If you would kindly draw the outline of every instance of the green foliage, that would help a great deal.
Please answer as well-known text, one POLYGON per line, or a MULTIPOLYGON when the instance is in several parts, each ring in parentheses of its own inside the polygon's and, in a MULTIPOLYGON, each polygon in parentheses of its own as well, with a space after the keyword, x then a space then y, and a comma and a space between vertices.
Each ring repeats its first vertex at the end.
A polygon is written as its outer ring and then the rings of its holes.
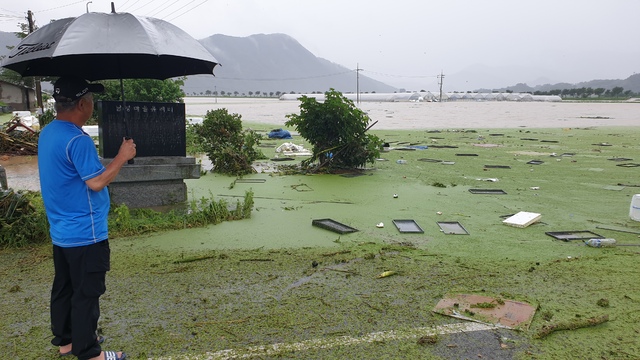
POLYGON ((43 114, 39 116, 39 119, 40 129, 42 129, 48 124, 55 118, 55 111, 51 109, 48 109, 43 112, 43 114))
POLYGON ((20 247, 32 244, 44 242, 49 239, 48 224, 43 204, 38 192, 20 191, 16 191, 9 189, 0 192, 0 247, 20 247))
MULTIPOLYGON (((165 80, 145 79, 123 79, 124 95, 126 101, 170 102, 168 103, 182 102, 185 95, 181 88, 184 84, 184 80, 177 80, 169 79, 165 80)), ((108 80, 100 82, 106 87, 104 92, 100 94, 94 94, 95 101, 102 100, 122 100, 120 80, 108 80)))
POLYGON ((370 118, 361 110, 339 92, 332 89, 325 94, 325 101, 321 104, 314 97, 301 96, 300 114, 287 114, 288 121, 284 124, 294 127, 312 146, 312 157, 304 162, 308 165, 316 161, 320 162, 317 169, 325 167, 329 169, 346 168, 355 168, 363 166, 367 163, 374 163, 379 156, 382 142, 376 135, 366 134, 369 126, 370 118))
POLYGON ((251 165, 254 160, 266 158, 258 148, 262 136, 254 131, 242 129, 241 114, 229 114, 226 108, 207 111, 202 124, 196 124, 192 126, 197 145, 211 159, 213 166, 213 172, 238 176, 252 173, 254 170, 251 165))
POLYGON ((17 85, 20 85, 32 88, 35 87, 35 79, 32 77, 23 77, 16 72, 7 68, 0 68, 0 80, 17 85))
POLYGON ((197 154, 204 153, 205 150, 200 141, 195 127, 190 124, 186 124, 186 150, 187 154, 197 154))
MULTIPOLYGON (((155 232, 205 226, 209 224, 217 224, 221 222, 250 218, 254 203, 252 191, 246 191, 243 201, 238 200, 233 208, 223 199, 215 201, 213 196, 190 202, 187 212, 173 211, 164 213, 148 209, 130 209, 125 205, 112 207, 109 217, 109 235, 113 238, 145 234, 155 232)), ((48 222, 40 192, 20 191, 9 190, 0 191, 0 248, 13 248, 36 244, 40 244, 50 241, 48 222)))
POLYGON ((209 224, 216 224, 226 221, 238 220, 250 217, 253 206, 253 191, 246 191, 243 203, 238 199, 234 209, 230 207, 226 200, 222 199, 215 201, 212 194, 208 199, 204 197, 190 202, 188 210, 183 213, 172 211, 164 213, 148 209, 130 209, 125 205, 121 205, 113 209, 109 218, 109 226, 110 238, 139 235, 153 232, 205 226, 209 224))

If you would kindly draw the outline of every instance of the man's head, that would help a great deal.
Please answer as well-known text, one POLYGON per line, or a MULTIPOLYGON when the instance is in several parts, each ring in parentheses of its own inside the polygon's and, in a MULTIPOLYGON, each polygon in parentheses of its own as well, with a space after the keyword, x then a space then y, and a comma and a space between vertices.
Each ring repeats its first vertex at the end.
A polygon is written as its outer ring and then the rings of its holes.
POLYGON ((100 93, 104 91, 104 86, 100 84, 89 84, 86 80, 73 77, 60 77, 54 84, 54 89, 53 96, 56 102, 71 102, 76 100, 88 93, 100 93))
POLYGON ((54 89, 53 96, 56 101, 55 108, 57 113, 66 112, 76 109, 83 110, 89 114, 87 120, 93 110, 93 102, 92 93, 99 93, 104 91, 104 86, 100 84, 89 84, 86 80, 74 77, 60 77, 54 84, 54 89))

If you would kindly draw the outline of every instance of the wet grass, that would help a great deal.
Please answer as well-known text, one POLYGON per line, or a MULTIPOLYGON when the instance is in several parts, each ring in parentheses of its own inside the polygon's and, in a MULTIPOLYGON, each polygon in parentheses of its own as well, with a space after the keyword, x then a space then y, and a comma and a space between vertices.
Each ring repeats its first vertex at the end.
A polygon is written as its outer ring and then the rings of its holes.
MULTIPOLYGON (((135 359, 204 359, 228 348, 258 358, 406 358, 451 359, 472 357, 530 359, 586 358, 631 359, 640 357, 640 292, 638 263, 640 247, 589 248, 576 241, 562 242, 544 234, 548 231, 588 230, 617 240, 619 244, 639 244, 640 223, 628 220, 630 197, 638 191, 640 167, 622 167, 617 164, 640 162, 640 128, 520 129, 462 131, 380 131, 376 134, 397 146, 401 143, 428 145, 428 150, 391 150, 363 176, 255 174, 249 177, 266 179, 265 183, 233 183, 235 179, 211 174, 186 182, 194 199, 214 191, 216 198, 239 199, 251 188, 256 206, 250 219, 191 229, 112 240, 112 270, 108 275, 108 293, 103 297, 100 330, 108 338, 105 349, 124 349, 135 359), (474 293, 527 302, 538 308, 528 331, 496 330, 490 339, 479 343, 461 335, 440 335, 420 342, 421 334, 409 335, 400 340, 377 340, 350 345, 295 350, 284 346, 268 352, 251 348, 271 344, 306 344, 315 339, 330 341, 394 330, 407 335, 415 329, 461 322, 430 311, 444 295, 459 293, 474 293), (610 320, 598 326, 556 332, 539 339, 535 336, 548 325, 569 323, 608 314, 610 320), (541 212, 541 221, 524 229, 502 225, 503 216, 520 211, 541 212), (330 218, 360 230, 342 235, 311 226, 312 219, 330 218), (400 233, 392 224, 393 219, 412 219, 425 230, 423 234, 400 233), (439 231, 436 221, 460 222, 470 235, 448 235, 439 231), (506 195, 470 194, 470 188, 503 189, 506 195), (455 162, 452 166, 418 160, 426 158, 455 162), (617 156, 633 159, 625 162, 609 160, 617 156), (394 271, 395 275, 379 278, 384 271, 394 271), (511 168, 488 168, 484 165, 503 165, 511 168), (538 165, 526 164, 532 160, 544 161, 538 165), (431 145, 458 146, 435 148, 431 145)), ((58 357, 49 342, 48 297, 52 273, 50 246, 0 252, 0 351, 9 359, 52 359, 58 357)))

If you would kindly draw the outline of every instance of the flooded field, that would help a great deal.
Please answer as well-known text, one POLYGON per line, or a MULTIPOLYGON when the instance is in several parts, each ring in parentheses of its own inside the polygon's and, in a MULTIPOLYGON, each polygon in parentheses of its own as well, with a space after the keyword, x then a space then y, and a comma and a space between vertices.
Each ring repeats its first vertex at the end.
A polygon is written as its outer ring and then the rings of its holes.
MULTIPOLYGON (((568 102, 556 103, 524 102, 451 102, 447 103, 373 102, 361 102, 359 107, 369 114, 373 122, 377 121, 372 130, 448 129, 501 128, 561 128, 619 126, 640 126, 640 103, 572 103, 568 102)), ((232 113, 239 113, 245 123, 262 124, 273 126, 284 126, 287 114, 299 113, 299 101, 282 101, 275 99, 221 98, 205 97, 187 97, 185 100, 187 117, 202 117, 209 109, 226 108, 232 113)), ((0 159, 0 164, 5 168, 10 186, 16 189, 39 190, 37 163, 37 157, 33 157, 7 157, 0 159)))
MULTIPOLYGON (((634 126, 640 124, 640 103, 586 103, 564 102, 559 103, 531 102, 449 102, 445 103, 411 102, 361 102, 359 108, 366 112, 376 124, 372 129, 382 130, 470 128, 516 128, 520 127, 539 128, 555 128, 601 126, 634 126)), ((275 99, 244 99, 195 97, 185 99, 187 116, 203 116, 209 109, 226 108, 232 113, 239 113, 246 122, 276 125, 283 125, 287 121, 286 114, 299 113, 299 101, 282 101, 275 99)))

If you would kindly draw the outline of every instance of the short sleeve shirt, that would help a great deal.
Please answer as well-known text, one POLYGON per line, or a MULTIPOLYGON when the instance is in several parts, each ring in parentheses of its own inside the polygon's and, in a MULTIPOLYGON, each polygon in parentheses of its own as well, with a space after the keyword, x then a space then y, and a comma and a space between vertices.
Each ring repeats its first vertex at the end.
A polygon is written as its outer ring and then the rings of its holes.
POLYGON ((107 186, 97 193, 84 182, 101 174, 106 170, 100 161, 92 138, 78 126, 70 122, 56 119, 44 127, 40 134, 38 144, 38 162, 40 182, 43 201, 50 225, 50 232, 54 246, 73 247, 88 245, 108 239, 107 223, 110 201, 107 186))

